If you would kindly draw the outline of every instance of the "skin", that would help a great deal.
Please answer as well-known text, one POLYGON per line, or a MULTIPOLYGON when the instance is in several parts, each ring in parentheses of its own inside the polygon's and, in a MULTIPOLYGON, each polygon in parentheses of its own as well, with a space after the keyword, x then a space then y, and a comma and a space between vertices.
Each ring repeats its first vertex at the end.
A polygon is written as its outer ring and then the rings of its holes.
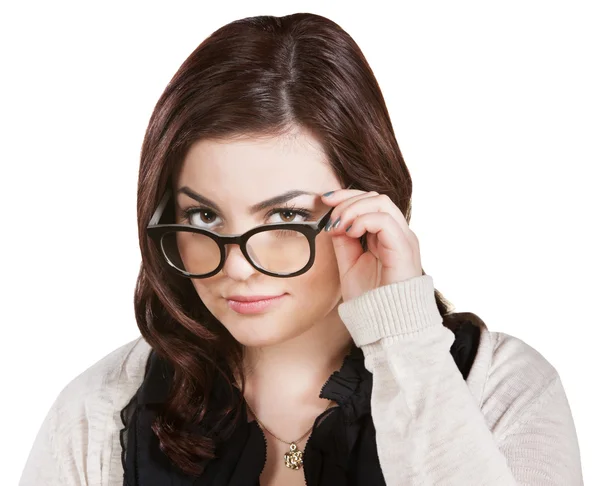
MULTIPOLYGON (((260 421, 268 430, 287 441, 295 440, 310 429, 315 419, 331 403, 318 397, 321 388, 333 371, 339 369, 351 343, 351 336, 337 312, 338 305, 376 287, 422 275, 417 241, 400 211, 386 196, 355 190, 344 190, 328 163, 320 144, 309 132, 296 128, 285 136, 233 138, 225 141, 201 140, 192 146, 174 175, 173 184, 177 205, 182 210, 199 206, 198 202, 177 190, 185 186, 216 203, 221 211, 194 215, 195 224, 225 234, 240 234, 258 225, 268 223, 313 221, 336 205, 331 221, 341 220, 336 227, 317 235, 315 261, 308 272, 292 278, 279 278, 266 275, 253 268, 236 245, 229 246, 225 266, 217 275, 204 279, 191 279, 196 291, 208 309, 244 347, 247 384, 245 397, 260 421), (249 215, 249 208, 257 203, 291 190, 303 190, 313 194, 299 196, 288 203, 312 211, 314 216, 307 218, 287 212, 267 216, 269 209, 249 215), (239 314, 230 308, 225 297, 235 295, 285 295, 275 306, 258 314, 239 314), (368 231, 369 251, 363 253, 358 237, 368 231), (321 195, 331 191, 337 192, 327 197, 321 195)), ((265 433, 267 441, 267 462, 261 476, 261 485, 285 484, 290 486, 305 484, 303 474, 285 467, 283 457, 289 446, 277 440, 269 433, 265 433)), ((305 437, 297 446, 302 450, 306 442, 305 437)))

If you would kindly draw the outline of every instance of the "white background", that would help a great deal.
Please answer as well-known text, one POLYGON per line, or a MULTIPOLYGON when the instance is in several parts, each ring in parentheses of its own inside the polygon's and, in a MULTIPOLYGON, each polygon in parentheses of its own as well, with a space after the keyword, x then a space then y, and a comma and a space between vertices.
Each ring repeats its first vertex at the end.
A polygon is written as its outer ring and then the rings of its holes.
POLYGON ((599 242, 600 16, 594 2, 568 1, 438 2, 329 2, 321 1, 274 2, 7 2, 0 13, 1 69, 0 110, 2 186, 1 290, 2 306, 2 429, 3 485, 16 484, 41 422, 60 390, 73 378, 114 349, 138 336, 131 303, 139 262, 135 213, 137 173, 141 143, 154 104, 181 63, 208 34, 232 20, 258 14, 282 15, 301 11, 317 13, 336 21, 358 42, 377 76, 391 115, 398 140, 414 181, 412 228, 420 239, 423 266, 441 292, 461 311, 476 312, 491 329, 519 337, 543 354, 559 370, 573 413, 579 438, 586 484, 600 484, 596 452, 599 429, 598 408, 599 242))

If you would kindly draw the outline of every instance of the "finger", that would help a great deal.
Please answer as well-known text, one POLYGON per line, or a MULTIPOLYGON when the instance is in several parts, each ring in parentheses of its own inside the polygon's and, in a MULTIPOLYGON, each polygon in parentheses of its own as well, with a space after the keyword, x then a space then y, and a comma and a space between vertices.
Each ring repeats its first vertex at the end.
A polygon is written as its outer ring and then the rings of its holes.
POLYGON ((356 217, 347 231, 345 231, 347 237, 357 239, 366 233, 377 235, 376 249, 378 250, 380 259, 383 265, 397 264, 397 260, 399 256, 409 259, 412 258, 413 250, 411 243, 406 236, 394 218, 388 213, 366 213, 356 217))
MULTIPOLYGON (((328 229, 336 222, 340 215, 348 206, 354 202, 367 197, 378 197, 384 209, 394 216, 406 236, 417 248, 419 244, 415 233, 410 228, 403 213, 395 203, 385 194, 380 194, 374 191, 367 192, 354 189, 340 189, 326 194, 331 194, 328 196, 323 195, 321 199, 329 204, 341 206, 335 208, 330 217, 331 224, 328 229)), ((336 228, 342 228, 346 227, 341 219, 336 228)))
POLYGON ((325 226, 325 231, 329 231, 334 223, 336 223, 339 217, 348 206, 359 200, 371 197, 374 197, 378 193, 368 193, 362 192, 353 196, 352 195, 348 196, 348 199, 342 199, 337 205, 332 212, 329 219, 329 224, 325 226))
POLYGON ((367 192, 357 189, 352 188, 350 189, 340 189, 326 193, 321 196, 322 201, 330 205, 336 205, 341 201, 350 197, 366 193, 367 192))
POLYGON ((379 258, 379 253, 377 247, 377 235, 372 233, 368 233, 367 236, 367 247, 375 256, 375 257, 379 258))
POLYGON ((357 196, 344 201, 334 208, 329 221, 333 222, 326 230, 338 235, 342 230, 343 232, 360 214, 381 212, 390 214, 402 228, 401 221, 405 221, 404 216, 397 206, 391 200, 388 196, 370 192, 362 196, 357 196))
POLYGON ((334 212, 339 215, 344 209, 354 202, 367 197, 374 197, 379 194, 373 191, 369 192, 360 191, 360 192, 352 194, 348 193, 347 195, 338 196, 338 199, 335 205, 336 206, 334 212))
POLYGON ((346 274, 356 263, 359 258, 365 253, 362 247, 360 240, 355 238, 350 237, 345 234, 340 234, 332 237, 332 241, 340 275, 342 279, 346 274))

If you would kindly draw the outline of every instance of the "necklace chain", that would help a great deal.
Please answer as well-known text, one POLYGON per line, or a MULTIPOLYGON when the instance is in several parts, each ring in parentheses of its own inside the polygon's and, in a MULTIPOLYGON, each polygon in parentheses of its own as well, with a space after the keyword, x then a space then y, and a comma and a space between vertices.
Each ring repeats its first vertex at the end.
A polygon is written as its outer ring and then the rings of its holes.
MULTIPOLYGON (((291 442, 285 441, 276 435, 267 428, 262 423, 258 418, 256 414, 250 406, 246 400, 246 405, 251 412, 254 416, 257 422, 262 428, 279 441, 288 445, 297 444, 302 440, 310 433, 313 428, 312 425, 301 437, 296 440, 291 442)), ((333 402, 330 402, 324 411, 328 410, 333 404, 333 402)))

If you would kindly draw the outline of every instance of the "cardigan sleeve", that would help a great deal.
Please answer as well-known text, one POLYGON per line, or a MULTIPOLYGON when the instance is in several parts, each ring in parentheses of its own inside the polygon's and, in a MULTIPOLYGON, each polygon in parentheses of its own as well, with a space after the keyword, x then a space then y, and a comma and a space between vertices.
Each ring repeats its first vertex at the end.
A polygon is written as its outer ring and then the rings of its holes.
POLYGON ((117 348, 71 380, 58 394, 46 415, 33 443, 19 482, 19 486, 110 486, 123 483, 120 456, 119 432, 122 425, 119 413, 135 392, 141 383, 149 350, 147 343, 140 337, 117 348))
POLYGON ((75 482, 64 473, 62 462, 71 460, 64 457, 59 457, 58 445, 55 442, 61 439, 58 435, 58 411, 57 402, 55 401, 46 416, 36 436, 35 440, 31 449, 19 482, 19 486, 35 486, 39 485, 50 486, 74 486, 80 483, 75 482))
MULTIPOLYGON (((357 345, 361 347, 365 356, 365 367, 374 375, 371 403, 379 459, 387 485, 496 485, 501 486, 528 485, 583 485, 578 443, 571 413, 563 387, 556 371, 543 383, 539 383, 539 391, 528 402, 512 406, 513 395, 497 387, 492 395, 486 398, 486 406, 494 410, 494 414, 502 417, 501 426, 492 431, 449 352, 455 335, 442 324, 442 318, 436 306, 432 276, 424 275, 401 282, 379 287, 340 305, 337 310, 357 345)), ((503 367, 507 382, 519 374, 518 368, 503 367)))

